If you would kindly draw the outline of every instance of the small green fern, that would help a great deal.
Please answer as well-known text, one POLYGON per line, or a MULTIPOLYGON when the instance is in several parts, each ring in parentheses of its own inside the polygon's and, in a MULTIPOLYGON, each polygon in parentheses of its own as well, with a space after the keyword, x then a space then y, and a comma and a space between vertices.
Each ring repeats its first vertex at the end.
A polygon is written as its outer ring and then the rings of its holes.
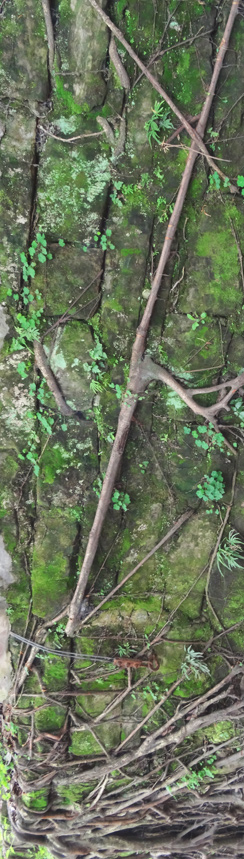
POLYGON ((229 530, 229 535, 223 544, 219 548, 217 552, 217 566, 220 573, 223 577, 223 572, 221 568, 226 567, 230 571, 242 568, 244 559, 243 554, 244 545, 239 536, 237 532, 233 529, 229 530), (239 563, 240 560, 243 563, 239 563))
POLYGON ((95 379, 93 379, 90 384, 90 388, 93 393, 98 393, 102 392, 103 388, 102 384, 95 379))

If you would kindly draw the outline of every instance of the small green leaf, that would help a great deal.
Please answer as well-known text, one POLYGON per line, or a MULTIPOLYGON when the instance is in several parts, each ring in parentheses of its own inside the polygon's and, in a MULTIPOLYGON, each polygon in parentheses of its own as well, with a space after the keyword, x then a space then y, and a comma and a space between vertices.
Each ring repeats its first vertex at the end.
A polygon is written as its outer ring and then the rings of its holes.
POLYGON ((46 257, 41 251, 38 255, 38 260, 42 263, 46 262, 46 257))
POLYGON ((19 364, 17 366, 17 371, 23 380, 24 379, 27 377, 26 369, 26 366, 25 362, 19 362, 19 364))
POLYGON ((65 243, 63 239, 61 239, 63 238, 59 239, 59 246, 64 247, 65 245, 65 243))

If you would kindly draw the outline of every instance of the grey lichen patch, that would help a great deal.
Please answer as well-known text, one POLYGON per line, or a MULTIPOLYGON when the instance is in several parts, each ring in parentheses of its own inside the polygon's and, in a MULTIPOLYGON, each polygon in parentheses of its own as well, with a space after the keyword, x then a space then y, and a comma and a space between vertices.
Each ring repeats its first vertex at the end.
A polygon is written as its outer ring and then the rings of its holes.
MULTIPOLYGON (((0 598, 0 704, 7 698, 11 686, 12 678, 12 669, 10 657, 10 653, 8 650, 8 643, 10 628, 10 623, 6 613, 6 604, 4 599, 0 598)), ((0 564, 1 562, 1 554, 0 556, 0 564)), ((1 553, 1 546, 0 551, 1 553)))
POLYGON ((6 336, 9 330, 9 326, 7 322, 8 318, 5 307, 2 305, 0 305, 0 349, 1 351, 6 336))
POLYGON ((110 179, 110 167, 107 157, 99 151, 99 144, 90 143, 79 147, 75 146, 68 150, 63 144, 53 139, 49 138, 46 144, 45 152, 39 172, 38 201, 39 223, 45 229, 56 239, 63 235, 68 242, 85 242, 90 245, 93 241, 102 213, 107 185, 110 179))
POLYGON ((10 447, 13 441, 13 449, 19 450, 19 445, 29 434, 33 426, 33 415, 31 415, 31 410, 33 406, 33 399, 27 386, 25 381, 21 381, 20 376, 17 371, 18 364, 27 357, 26 352, 22 351, 18 351, 8 355, 6 360, 1 362, 0 367, 3 381, 1 395, 0 439, 2 435, 2 447, 10 447))
POLYGON ((13 583, 14 579, 12 572, 12 560, 4 545, 4 541, 2 536, 0 534, 0 587, 3 589, 7 588, 9 584, 13 583))

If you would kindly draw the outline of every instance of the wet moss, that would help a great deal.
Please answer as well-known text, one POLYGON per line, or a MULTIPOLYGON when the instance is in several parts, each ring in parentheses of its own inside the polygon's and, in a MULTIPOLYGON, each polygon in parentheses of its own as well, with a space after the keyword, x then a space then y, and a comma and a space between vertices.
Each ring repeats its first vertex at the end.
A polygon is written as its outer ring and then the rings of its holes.
POLYGON ((99 754, 101 751, 101 746, 96 740, 92 733, 85 729, 85 726, 83 730, 79 732, 75 730, 72 734, 72 740, 70 748, 70 752, 75 756, 89 756, 95 754, 99 754))
POLYGON ((225 742, 232 738, 236 734, 235 725, 230 721, 218 721, 214 725, 207 728, 205 730, 206 735, 210 741, 212 741, 214 745, 217 745, 225 742))
POLYGON ((57 510, 53 512, 43 512, 37 531, 35 544, 33 553, 32 574, 33 612, 40 617, 52 616, 68 601, 69 587, 69 562, 76 533, 76 527, 74 522, 68 522, 57 510))
MULTIPOLYGON (((59 690, 63 690, 67 684, 68 676, 68 669, 67 660, 62 656, 58 657, 51 654, 45 660, 44 666, 43 683, 45 687, 48 691, 59 690)), ((54 645, 50 645, 51 647, 55 646, 55 642, 54 645)))
POLYGON ((65 719, 65 710, 57 704, 54 706, 48 706, 44 709, 35 713, 35 720, 36 730, 39 732, 57 732, 63 727, 65 719))
POLYGON ((43 811, 47 808, 48 804, 49 790, 48 788, 44 788, 28 793, 22 793, 22 799, 25 806, 30 809, 34 809, 37 811, 43 811))
POLYGON ((78 785, 73 785, 61 787, 58 786, 57 791, 59 797, 60 797, 62 804, 67 805, 73 805, 81 802, 86 795, 90 792, 90 783, 86 784, 78 785))

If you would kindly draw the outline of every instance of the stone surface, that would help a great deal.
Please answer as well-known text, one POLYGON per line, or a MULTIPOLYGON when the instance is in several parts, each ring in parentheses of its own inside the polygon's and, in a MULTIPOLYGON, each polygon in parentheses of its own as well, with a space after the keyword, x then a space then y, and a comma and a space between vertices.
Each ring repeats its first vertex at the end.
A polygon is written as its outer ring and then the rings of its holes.
POLYGON ((12 669, 10 656, 10 652, 8 652, 8 641, 10 629, 10 625, 9 620, 6 614, 6 604, 2 597, 0 597, 0 704, 7 698, 11 686, 12 678, 12 669))

